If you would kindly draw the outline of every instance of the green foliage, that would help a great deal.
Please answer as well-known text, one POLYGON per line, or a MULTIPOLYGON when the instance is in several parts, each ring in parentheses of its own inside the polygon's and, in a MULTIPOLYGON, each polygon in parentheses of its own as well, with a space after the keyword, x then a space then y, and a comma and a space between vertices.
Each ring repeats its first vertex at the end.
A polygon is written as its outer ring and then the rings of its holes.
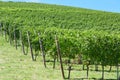
POLYGON ((16 38, 19 39, 20 37, 20 30, 22 33, 22 38, 25 45, 28 46, 27 33, 28 30, 30 33, 30 39, 32 46, 35 50, 35 51, 39 51, 40 48, 39 39, 38 33, 40 33, 40 38, 43 42, 44 49, 46 54, 52 57, 57 53, 56 48, 55 39, 55 35, 58 37, 61 51, 62 57, 73 58, 77 55, 82 55, 83 59, 84 60, 93 62, 97 62, 105 66, 106 65, 117 65, 120 59, 118 56, 120 56, 120 42, 119 31, 120 31, 119 27, 120 23, 119 24, 120 18, 120 14, 114 13, 95 11, 78 8, 60 6, 43 4, 22 3, 6 2, 0 2, 0 21, 2 25, 3 23, 2 29, 8 33, 8 34, 12 39, 13 41, 14 37, 13 34, 16 33, 16 38))

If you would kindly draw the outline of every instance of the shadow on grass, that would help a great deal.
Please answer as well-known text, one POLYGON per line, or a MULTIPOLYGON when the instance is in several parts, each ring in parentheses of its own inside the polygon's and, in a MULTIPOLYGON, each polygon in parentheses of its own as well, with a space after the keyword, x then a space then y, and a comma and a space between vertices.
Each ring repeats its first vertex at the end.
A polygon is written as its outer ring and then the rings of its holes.
MULTIPOLYGON (((70 70, 77 71, 86 71, 87 69, 82 70, 84 69, 77 69, 73 68, 70 70)), ((110 70, 112 71, 106 70, 103 71, 106 72, 116 72, 116 70, 110 70)), ((102 70, 98 70, 95 72, 102 72, 102 70)), ((96 71, 92 69, 91 69, 88 71, 96 71)), ((67 70, 67 69, 66 68, 66 70, 67 70)))
MULTIPOLYGON (((112 71, 106 70, 103 71, 106 72, 116 72, 116 70, 110 70, 112 71)), ((98 70, 95 72, 102 72, 102 70, 98 70)), ((96 71, 91 69, 90 69, 89 71, 96 71)))
MULTIPOLYGON (((104 80, 100 78, 87 78, 89 79, 85 78, 72 78, 69 80, 104 80)), ((106 80, 117 80, 115 79, 103 79, 106 80)))

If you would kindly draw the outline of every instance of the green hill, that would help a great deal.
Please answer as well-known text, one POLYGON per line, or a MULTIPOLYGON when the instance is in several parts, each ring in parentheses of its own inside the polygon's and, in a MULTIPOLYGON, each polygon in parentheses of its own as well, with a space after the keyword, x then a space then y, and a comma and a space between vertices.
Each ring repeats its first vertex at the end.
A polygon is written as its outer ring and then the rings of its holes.
MULTIPOLYGON (((120 15, 119 13, 115 13, 99 11, 72 7, 66 6, 50 5, 48 4, 36 3, 14 2, 0 2, 0 34, 5 36, 5 39, 10 42, 11 45, 16 47, 21 46, 23 53, 26 55, 28 51, 28 48, 30 48, 31 57, 34 62, 38 56, 42 53, 44 63, 44 67, 47 59, 52 59, 55 65, 55 60, 60 58, 60 54, 62 55, 60 61, 62 65, 62 59, 64 60, 68 60, 68 65, 70 70, 71 64, 74 66, 70 61, 74 61, 74 60, 79 58, 79 60, 82 64, 87 66, 87 71, 89 71, 89 65, 98 65, 102 66, 102 80, 104 80, 104 67, 106 66, 116 66, 117 68, 117 80, 119 71, 118 69, 120 61, 120 15)), ((64 66, 66 65, 63 62, 64 66)), ((65 78, 64 75, 63 78, 65 78)), ((53 67, 55 66, 54 64, 53 67)), ((111 71, 111 67, 110 68, 111 71)))
POLYGON ((35 26, 35 27, 39 26, 44 27, 56 27, 68 29, 73 29, 86 30, 90 29, 99 30, 116 31, 119 31, 120 23, 120 14, 118 13, 114 13, 99 11, 91 10, 87 9, 79 8, 64 6, 53 5, 45 4, 32 3, 14 2, 0 2, 0 21, 4 23, 6 23, 12 25, 16 24, 22 26, 35 26))

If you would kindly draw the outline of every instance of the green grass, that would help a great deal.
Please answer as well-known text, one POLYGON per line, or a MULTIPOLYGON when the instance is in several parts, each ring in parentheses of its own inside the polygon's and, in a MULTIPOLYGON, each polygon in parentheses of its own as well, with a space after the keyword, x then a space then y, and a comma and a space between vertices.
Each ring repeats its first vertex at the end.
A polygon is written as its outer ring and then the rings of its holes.
MULTIPOLYGON (((15 50, 15 48, 9 45, 10 44, 6 42, 4 38, 0 36, 0 80, 63 80, 62 77, 60 69, 60 66, 58 62, 56 68, 57 69, 52 69, 52 63, 47 63, 47 68, 44 68, 43 64, 42 63, 42 59, 40 55, 37 59, 37 61, 32 61, 31 58, 30 54, 26 55, 23 55, 22 50, 21 52, 21 48, 20 48, 17 50, 15 50)), ((81 80, 82 78, 86 78, 86 70, 83 71, 82 68, 82 66, 75 65, 74 64, 73 69, 71 72, 71 79, 74 80, 81 80)), ((94 78, 98 79, 101 78, 101 67, 99 66, 100 71, 96 72, 95 70, 94 72, 94 66, 90 66, 89 79, 90 80, 95 80, 92 78, 94 78)), ((109 79, 115 80, 116 78, 116 69, 115 66, 112 70, 112 72, 107 72, 107 71, 109 67, 106 67, 105 78, 106 79, 111 80, 109 79)), ((65 74, 67 77, 67 70, 65 66, 65 74)))
MULTIPOLYGON (((0 39, 0 80, 54 80, 52 79, 56 80, 58 79, 62 80, 62 79, 61 75, 60 70, 54 70, 51 68, 46 68, 46 70, 42 64, 43 63, 39 61, 41 60, 38 60, 35 62, 32 61, 30 55, 24 56, 26 55, 23 55, 21 50, 19 49, 20 50, 15 50, 15 48, 10 46, 9 44, 5 42, 5 41, 1 36, 0 39)), ((51 67, 49 64, 48 67, 51 67)))

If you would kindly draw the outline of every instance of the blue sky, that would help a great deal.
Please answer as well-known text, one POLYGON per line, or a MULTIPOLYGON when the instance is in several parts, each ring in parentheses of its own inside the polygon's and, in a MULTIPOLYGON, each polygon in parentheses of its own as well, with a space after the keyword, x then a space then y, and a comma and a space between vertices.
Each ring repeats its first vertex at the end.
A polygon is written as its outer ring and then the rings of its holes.
POLYGON ((120 14, 120 0, 2 0, 5 1, 15 1, 30 2, 39 2, 44 3, 55 4, 62 5, 73 6, 78 7, 91 9, 98 10, 106 11, 113 12, 119 12, 120 14))

